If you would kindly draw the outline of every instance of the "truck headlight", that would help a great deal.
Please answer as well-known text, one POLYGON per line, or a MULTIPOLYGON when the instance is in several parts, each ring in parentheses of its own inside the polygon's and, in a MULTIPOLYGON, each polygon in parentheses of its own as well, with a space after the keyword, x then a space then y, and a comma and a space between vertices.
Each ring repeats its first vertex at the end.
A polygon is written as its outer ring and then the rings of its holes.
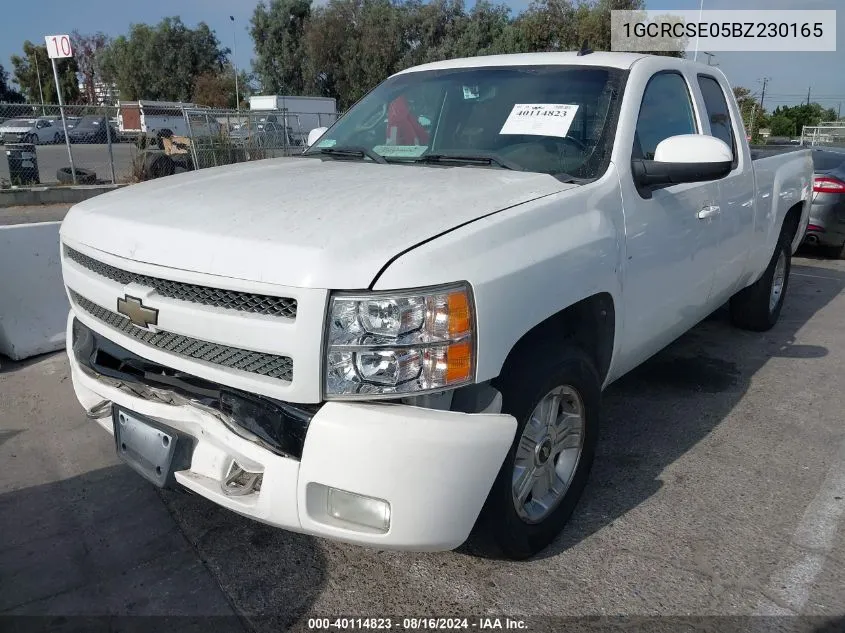
POLYGON ((442 390, 471 382, 474 376, 475 360, 475 340, 474 309, 470 288, 466 283, 404 292, 377 292, 357 295, 338 293, 331 296, 326 336, 325 393, 327 398, 367 398, 442 390))

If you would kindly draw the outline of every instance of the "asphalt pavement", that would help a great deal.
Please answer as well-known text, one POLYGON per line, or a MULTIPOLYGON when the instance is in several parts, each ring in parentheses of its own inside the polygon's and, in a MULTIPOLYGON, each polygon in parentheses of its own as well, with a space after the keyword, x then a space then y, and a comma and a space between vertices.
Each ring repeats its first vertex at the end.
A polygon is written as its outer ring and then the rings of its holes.
POLYGON ((370 550, 290 533, 253 522, 189 494, 156 490, 116 460, 112 438, 87 419, 73 396, 66 357, 60 353, 21 363, 0 362, 0 614, 103 615, 221 615, 203 626, 248 631, 314 630, 314 616, 392 616, 415 616, 444 617, 460 615, 527 618, 526 630, 599 630, 594 620, 548 620, 553 616, 620 616, 616 630, 633 630, 630 617, 648 617, 641 631, 729 631, 730 617, 750 616, 741 631, 845 631, 845 380, 845 261, 796 257, 780 323, 763 335, 731 328, 724 308, 606 391, 599 449, 590 484, 570 524, 554 545, 533 560, 518 563, 490 559, 476 542, 453 552, 422 554, 370 550), (815 620, 775 619, 796 615, 820 617, 815 620))
POLYGON ((0 226, 30 223, 51 222, 63 220, 69 209, 72 205, 68 204, 54 204, 52 205, 31 205, 4 207, 0 207, 0 226))
MULTIPOLYGON (((100 181, 112 182, 111 166, 114 162, 115 178, 116 182, 128 182, 132 174, 134 157, 139 153, 134 143, 114 143, 112 147, 112 162, 107 144, 71 144, 75 167, 93 170, 100 181)), ((39 171, 39 179, 42 184, 55 184, 57 180, 57 171, 61 168, 70 166, 66 144, 36 146, 36 155, 39 171)), ((0 146, 0 182, 10 179, 8 162, 5 147, 0 146)))

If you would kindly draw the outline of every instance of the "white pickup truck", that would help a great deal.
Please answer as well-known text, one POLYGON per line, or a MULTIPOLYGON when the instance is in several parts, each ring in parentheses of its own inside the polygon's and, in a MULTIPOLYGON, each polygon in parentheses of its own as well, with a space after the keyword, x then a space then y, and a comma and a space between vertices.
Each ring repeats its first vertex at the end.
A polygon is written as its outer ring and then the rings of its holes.
POLYGON ((809 150, 754 157, 729 85, 719 69, 678 59, 621 53, 543 53, 450 60, 415 67, 390 77, 357 103, 302 155, 180 174, 93 198, 72 208, 60 229, 63 275, 71 305, 66 334, 75 391, 87 414, 114 435, 118 454, 158 486, 181 486, 233 511, 280 528, 381 548, 442 551, 462 544, 475 526, 491 532, 505 557, 524 558, 544 548, 561 532, 586 484, 596 446, 602 390, 728 301, 735 325, 760 332, 774 326, 784 301, 792 253, 804 236, 813 181, 809 150))

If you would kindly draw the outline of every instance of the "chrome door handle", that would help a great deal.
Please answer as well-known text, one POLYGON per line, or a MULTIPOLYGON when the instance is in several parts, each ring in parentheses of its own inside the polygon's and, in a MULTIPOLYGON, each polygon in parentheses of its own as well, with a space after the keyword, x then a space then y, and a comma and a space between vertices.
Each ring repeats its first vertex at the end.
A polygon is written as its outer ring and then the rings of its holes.
POLYGON ((717 215, 721 213, 720 206, 716 205, 709 205, 702 208, 697 214, 697 219, 707 219, 717 215))

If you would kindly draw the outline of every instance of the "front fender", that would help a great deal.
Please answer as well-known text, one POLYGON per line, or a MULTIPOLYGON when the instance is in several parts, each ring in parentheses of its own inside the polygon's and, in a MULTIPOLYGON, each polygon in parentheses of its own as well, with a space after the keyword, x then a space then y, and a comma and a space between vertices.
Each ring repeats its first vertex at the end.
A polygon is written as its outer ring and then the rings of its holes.
POLYGON ((476 302, 478 351, 476 379, 480 382, 497 377, 509 352, 524 334, 551 316, 587 297, 604 292, 610 294, 616 306, 616 331, 621 333, 621 265, 624 254, 624 224, 621 200, 615 169, 612 165, 600 180, 508 209, 468 224, 417 247, 392 262, 379 278, 373 289, 386 290, 425 286, 463 280, 471 283, 476 302))

